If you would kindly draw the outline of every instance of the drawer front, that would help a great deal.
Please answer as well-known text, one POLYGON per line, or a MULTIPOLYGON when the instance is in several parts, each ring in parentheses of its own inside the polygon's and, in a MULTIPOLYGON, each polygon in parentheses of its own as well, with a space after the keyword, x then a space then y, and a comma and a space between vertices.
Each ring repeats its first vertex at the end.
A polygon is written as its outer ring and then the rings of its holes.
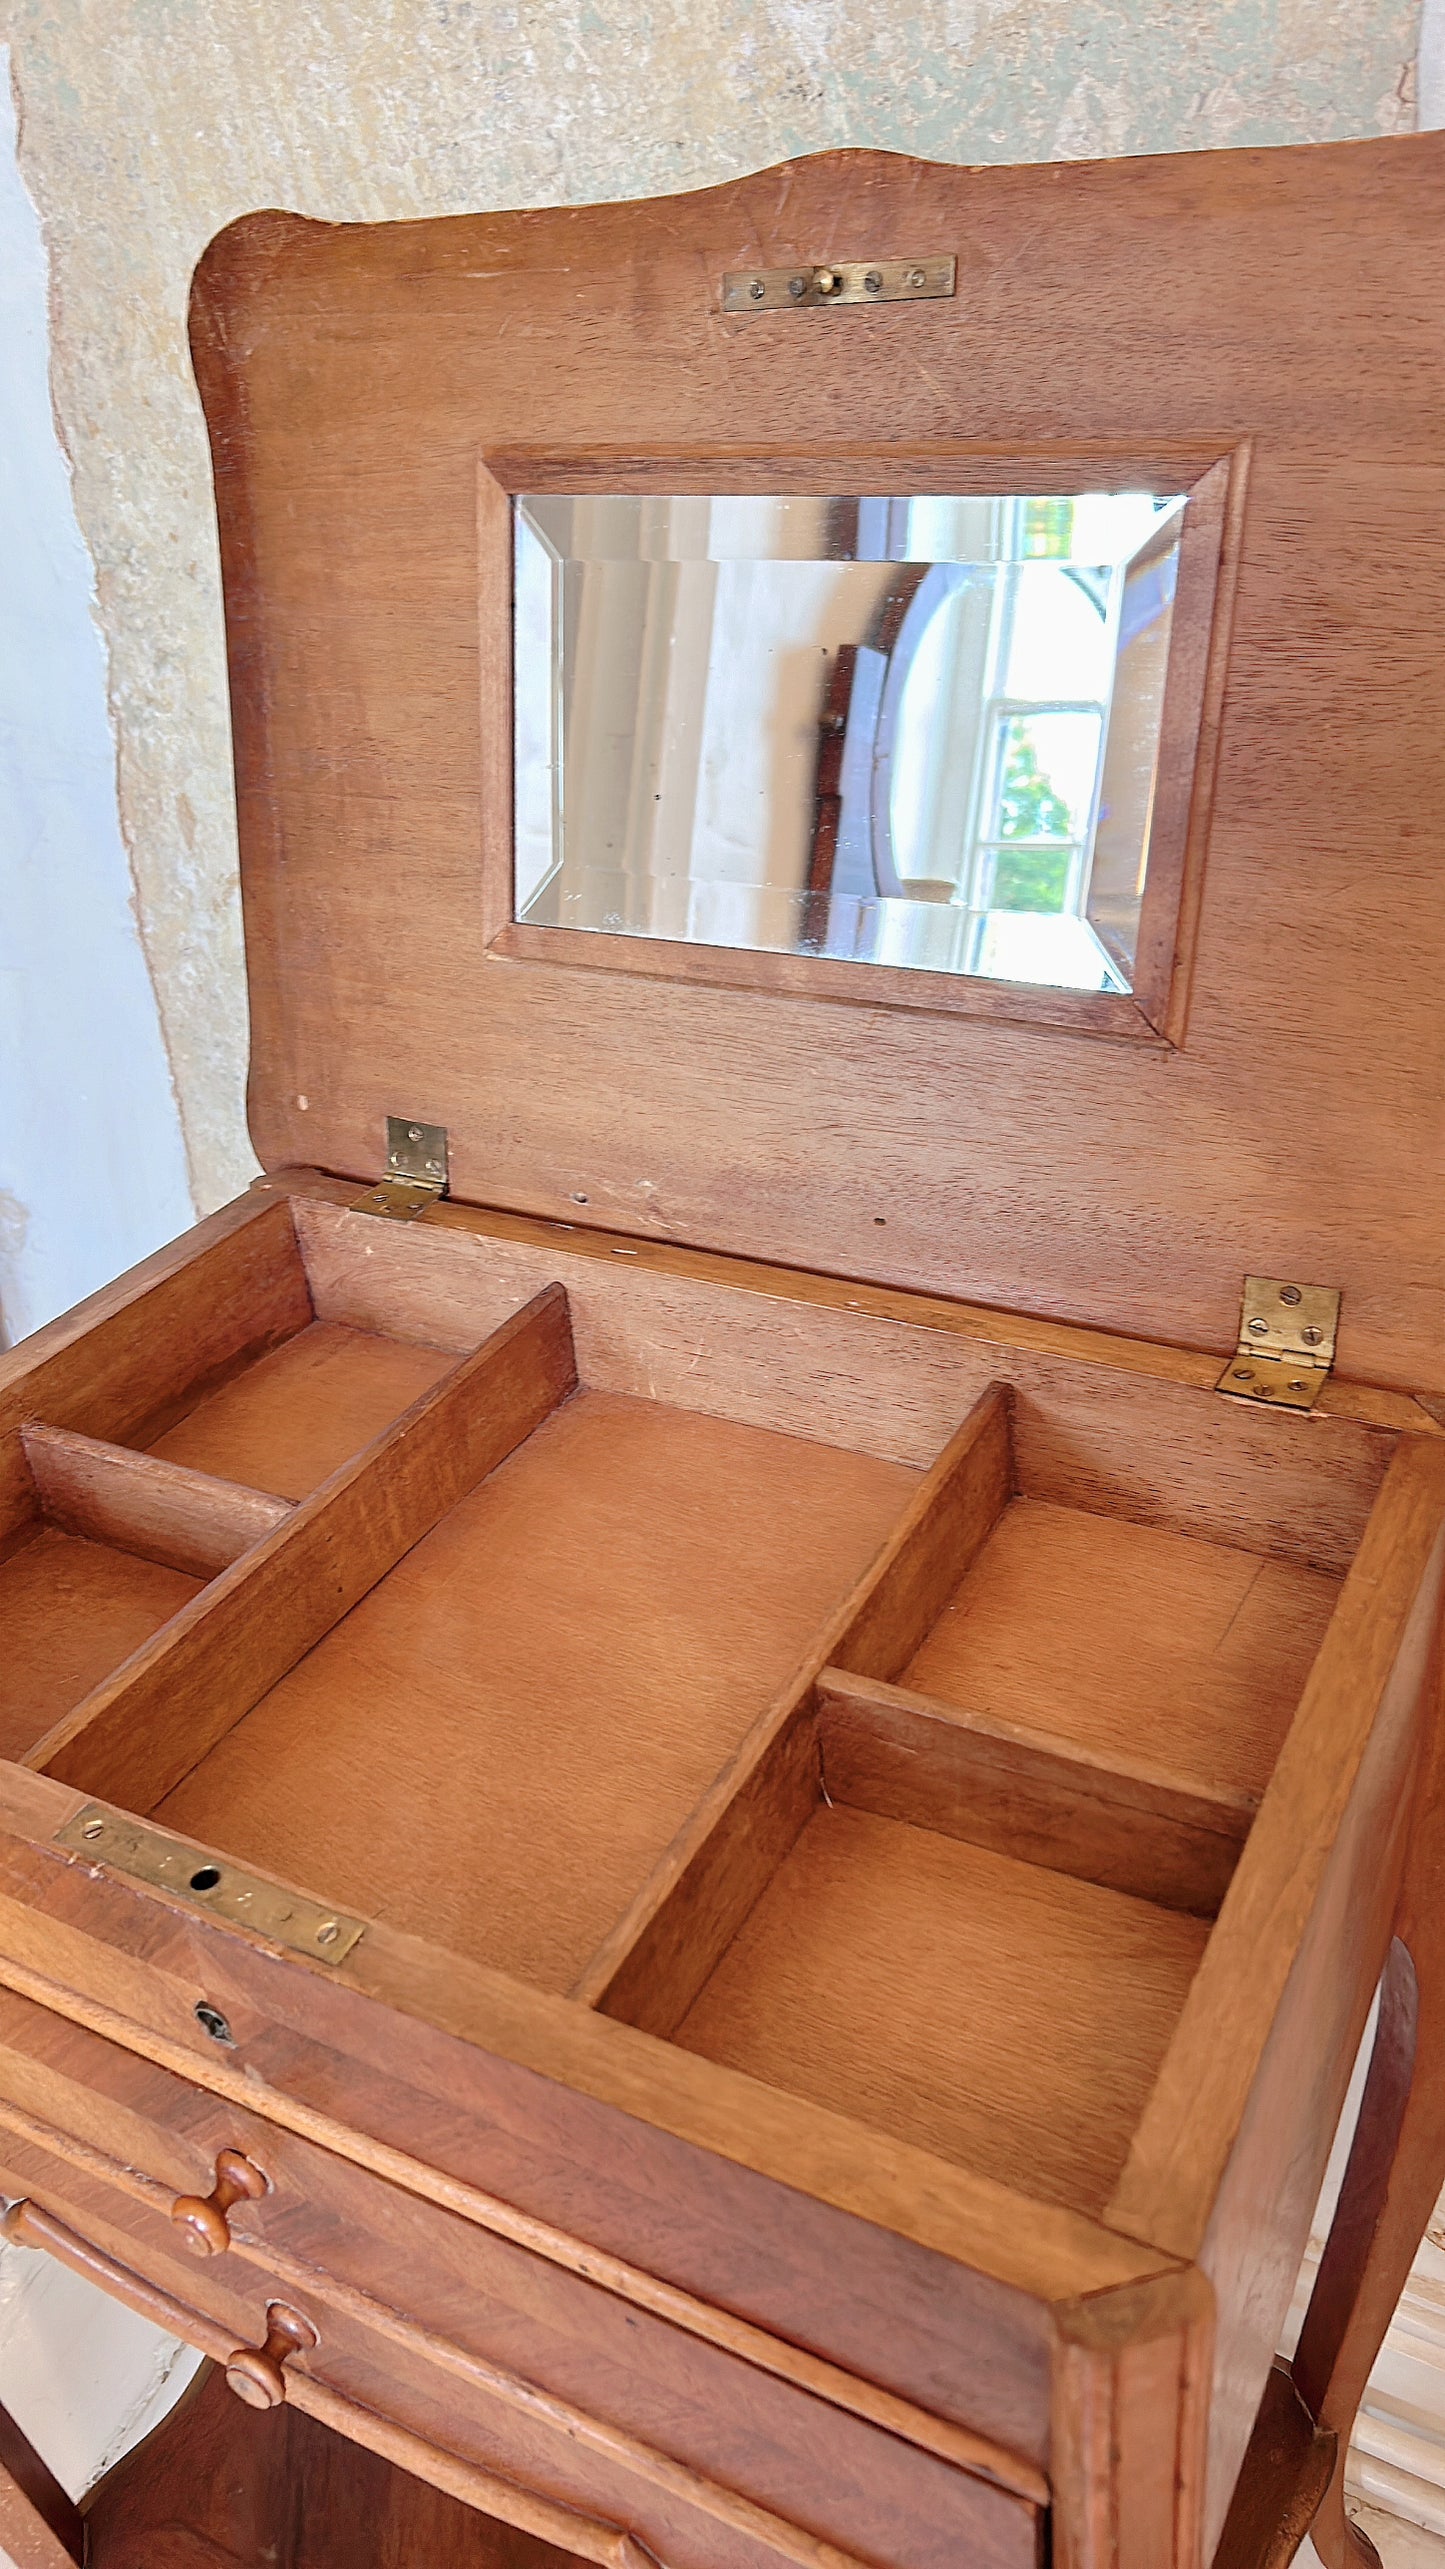
POLYGON ((256 2329, 268 2299, 324 2314, 320 2349, 305 2370, 384 2417, 401 2418, 440 2447, 605 2513, 619 2472, 632 2524, 641 2493, 667 2562, 742 2569, 762 2542, 779 2557, 811 2562, 831 2551, 900 2569, 1033 2569, 1039 2542, 1037 2504, 478 2225, 3 1990, 0 1994, 0 2164, 16 2187, 91 2231, 102 2220, 121 2241, 115 2255, 226 2330, 256 2329), (177 2196, 210 2197, 221 2152, 237 2152, 266 2184, 255 2196, 228 2185, 202 2225, 219 2237, 220 2253, 193 2257, 170 2214, 177 2196))

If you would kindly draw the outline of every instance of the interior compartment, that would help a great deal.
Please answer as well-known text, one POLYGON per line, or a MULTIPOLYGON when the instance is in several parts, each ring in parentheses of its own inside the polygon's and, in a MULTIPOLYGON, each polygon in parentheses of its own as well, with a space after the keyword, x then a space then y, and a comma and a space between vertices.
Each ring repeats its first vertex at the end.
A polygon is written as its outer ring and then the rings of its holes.
POLYGON ((315 1318, 203 1396, 146 1445, 155 1456, 291 1499, 301 1499, 365 1446, 447 1371, 455 1358, 446 1351, 315 1318))
POLYGON ((27 1538, 0 1563, 0 1757, 20 1759, 49 1727, 68 1713, 200 1590, 201 1580, 113 1546, 78 1538, 37 1517, 27 1538))
POLYGON ((1208 1936, 1207 1923, 992 1851, 821 1799, 792 1849, 674 2033, 677 2044, 1033 2194, 1081 2207, 1101 2209, 1113 2187, 1208 1936))
POLYGON ((901 1685, 972 1712, 1060 1738, 1105 1759, 1142 1760, 1215 1789, 1231 1787, 1257 1798, 1266 1785, 1339 1592, 1338 1574, 1022 1494, 1014 1497, 900 1678, 901 1685))
MULTIPOLYGON (((220 1297, 164 1400, 114 1395, 100 1432, 124 1409, 153 1552, 168 1541, 181 1604, 30 1760, 237 1863, 604 2011, 706 2057, 1054 2201, 1099 2209, 1117 2178, 1366 1524, 1394 1439, 1355 1422, 1269 1419, 1148 1375, 720 1281, 638 1269, 611 1245, 505 1219, 491 1238, 441 1221, 410 1230, 313 1200, 272 1232, 269 1335, 220 1297)), ((46 1447, 42 1469, 114 1510, 124 1472, 83 1436, 46 1447)), ((0 1572, 34 1579, 52 1555, 29 1543, 0 1572)))
POLYGON ((803 1653, 812 1634, 881 1543, 916 1475, 906 1467, 670 1407, 582 1389, 552 1415, 433 1531, 158 1807, 162 1823, 289 1877, 324 1883, 329 1897, 549 1987, 566 1989, 803 1653))

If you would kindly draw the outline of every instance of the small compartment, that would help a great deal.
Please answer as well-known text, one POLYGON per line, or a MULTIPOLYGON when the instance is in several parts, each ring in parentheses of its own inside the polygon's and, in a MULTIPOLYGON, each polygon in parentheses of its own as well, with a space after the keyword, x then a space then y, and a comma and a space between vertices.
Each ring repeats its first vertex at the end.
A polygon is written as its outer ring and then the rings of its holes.
POLYGON ((0 1656, 0 1756, 19 1760, 50 1727, 73 1709, 199 1591, 201 1580, 116 1546, 73 1535, 37 1516, 24 1538, 0 1560, 0 1627, 5 1637, 0 1656))
POLYGON ((146 1445, 157 1457, 296 1500, 305 1496, 376 1437, 456 1362, 450 1353, 330 1320, 311 1318, 281 1344, 266 1351, 201 1398, 146 1445))
POLYGON ((821 1798, 816 1810, 674 2033, 677 2044, 1034 2195, 1083 2208, 1102 2209, 1115 2182, 1207 1939, 1207 1923, 1009 1856, 821 1798))
POLYGON ((21 1759, 199 1595, 206 1583, 284 1520, 290 1510, 278 1500, 150 1461, 124 1448, 37 1423, 21 1431, 9 1537, 0 1548, 0 1625, 6 1640, 0 1659, 0 1756, 21 1759))
POLYGON ((1340 1591, 1338 1575, 1301 1563, 1057 1503, 1045 1495, 1015 1495, 898 1682, 980 1717, 1056 1738, 1101 1760, 1148 1763, 1212 1790, 1234 1790, 1257 1799, 1266 1785, 1340 1591))

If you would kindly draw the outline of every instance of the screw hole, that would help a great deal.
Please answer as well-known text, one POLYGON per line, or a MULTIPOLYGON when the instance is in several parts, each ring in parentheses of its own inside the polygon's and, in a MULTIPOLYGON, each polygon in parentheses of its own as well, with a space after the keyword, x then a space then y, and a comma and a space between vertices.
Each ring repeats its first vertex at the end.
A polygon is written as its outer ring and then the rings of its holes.
POLYGON ((199 2002, 193 2010, 197 2021, 210 2038, 220 2044, 234 2046, 234 2037, 227 2018, 218 2010, 205 2002, 199 2002))
POLYGON ((207 1892, 215 1889, 220 1884, 221 1874, 219 1867, 212 1864, 200 1867, 190 1878, 190 1888, 199 1892, 207 1892))
POLYGON ((575 1204, 582 1205, 586 1205, 589 1201, 587 1194, 579 1192, 575 1192, 571 1195, 571 1199, 575 1204))
POLYGON ((886 1221, 887 1217, 881 1216, 873 1217, 875 1224, 881 1226, 886 1225, 886 1221))

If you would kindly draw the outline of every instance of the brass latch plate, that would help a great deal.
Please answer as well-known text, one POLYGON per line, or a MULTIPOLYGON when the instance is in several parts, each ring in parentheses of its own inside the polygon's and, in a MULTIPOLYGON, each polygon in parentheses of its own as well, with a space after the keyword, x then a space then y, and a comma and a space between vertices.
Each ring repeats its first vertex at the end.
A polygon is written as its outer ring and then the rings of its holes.
POLYGON ((1237 1348, 1216 1387, 1228 1397, 1302 1410, 1313 1408, 1334 1359, 1341 1295, 1334 1289, 1250 1276, 1245 1283, 1237 1348))
POLYGON ((97 1805, 87 1805, 56 1833, 56 1842, 133 1879, 175 1895, 197 1910, 246 1928, 276 1946, 333 1965, 345 1959, 364 1932, 365 1922, 251 1875, 211 1854, 151 1826, 97 1805))
POLYGON ((803 263, 784 269, 746 269, 724 275, 722 308, 727 313, 748 314, 831 305, 858 305, 952 297, 956 286, 956 259, 953 255, 929 258, 843 261, 820 264, 803 263))
POLYGON ((411 1221, 445 1193, 448 1181, 448 1128, 390 1115, 386 1120, 388 1174, 380 1183, 355 1200, 350 1209, 393 1220, 411 1221))

